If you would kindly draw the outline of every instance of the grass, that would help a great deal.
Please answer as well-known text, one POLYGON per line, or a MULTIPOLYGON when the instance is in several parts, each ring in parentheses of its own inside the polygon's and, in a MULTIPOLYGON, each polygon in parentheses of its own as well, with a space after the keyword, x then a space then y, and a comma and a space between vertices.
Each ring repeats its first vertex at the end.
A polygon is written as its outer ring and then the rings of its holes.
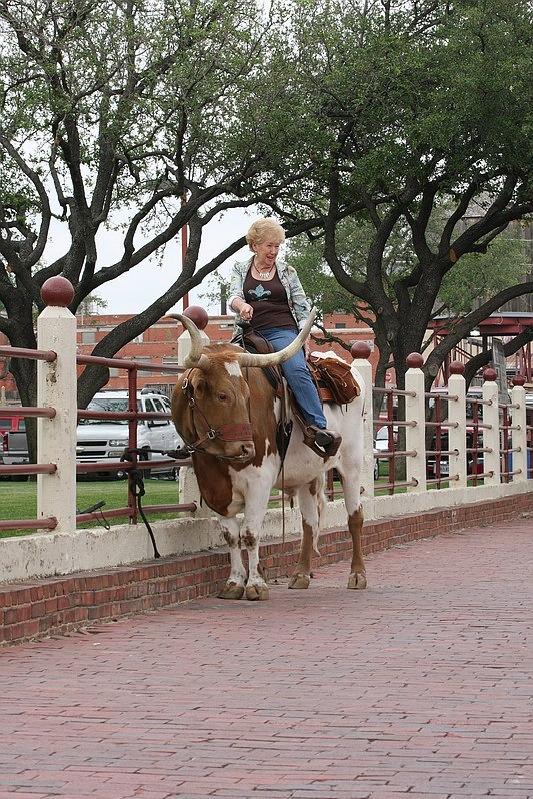
MULTIPOLYGON (((37 481, 22 482, 3 480, 0 483, 0 519, 34 519, 37 514, 37 481)), ((82 510, 102 500, 106 503, 102 509, 103 515, 109 509, 127 507, 127 482, 122 480, 98 480, 86 481, 77 481, 77 509, 82 510)), ((150 478, 145 481, 145 496, 141 499, 143 506, 175 503, 179 502, 178 485, 174 480, 150 478)), ((0 538, 30 534, 35 531, 15 528, 8 530, 0 530, 0 538)), ((150 512, 148 515, 149 521, 175 517, 175 512, 158 513, 150 512)), ((117 525, 126 523, 128 517, 108 518, 108 524, 117 525)), ((96 527, 99 523, 96 518, 94 522, 85 523, 79 527, 96 527)))
MULTIPOLYGON (((3 479, 0 483, 0 519, 34 519, 37 514, 37 481, 17 482, 3 479)), ((127 506, 127 481, 122 481, 101 479, 77 481, 77 509, 82 510, 102 500, 106 503, 102 510, 104 517, 106 510, 127 506)), ((145 481, 145 495, 142 499, 143 506, 175 503, 179 502, 178 483, 172 480, 150 478, 145 481)), ((8 530, 0 530, 0 538, 27 535, 35 531, 15 527, 8 530)), ((388 489, 380 489, 380 484, 388 482, 388 476, 380 471, 380 479, 375 487, 375 496, 389 495, 388 489)), ((176 512, 159 513, 151 511, 147 514, 149 521, 171 518, 175 518, 176 512)), ((112 526, 126 523, 126 516, 107 520, 112 526)), ((95 527, 102 522, 96 517, 95 520, 79 525, 79 527, 95 527)), ((269 507, 280 507, 280 500, 269 502, 269 507)), ((404 493, 406 488, 398 489, 394 493, 404 493)), ((443 480, 441 488, 448 487, 448 483, 443 480)), ((340 488, 340 483, 335 482, 335 488, 340 488)), ((468 485, 473 483, 469 478, 468 485)), ((437 488, 433 484, 430 489, 437 488)))

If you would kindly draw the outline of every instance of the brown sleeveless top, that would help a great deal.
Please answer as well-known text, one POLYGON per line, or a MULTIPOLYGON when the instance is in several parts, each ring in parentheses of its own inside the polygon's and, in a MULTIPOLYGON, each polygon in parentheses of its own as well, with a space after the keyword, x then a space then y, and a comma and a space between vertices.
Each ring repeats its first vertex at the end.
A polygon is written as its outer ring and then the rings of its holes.
POLYGON ((297 330, 297 325, 288 305, 287 295, 276 270, 271 280, 256 280, 251 274, 250 268, 244 281, 243 290, 245 300, 253 309, 253 315, 251 321, 251 325, 254 330, 258 330, 277 327, 297 330))

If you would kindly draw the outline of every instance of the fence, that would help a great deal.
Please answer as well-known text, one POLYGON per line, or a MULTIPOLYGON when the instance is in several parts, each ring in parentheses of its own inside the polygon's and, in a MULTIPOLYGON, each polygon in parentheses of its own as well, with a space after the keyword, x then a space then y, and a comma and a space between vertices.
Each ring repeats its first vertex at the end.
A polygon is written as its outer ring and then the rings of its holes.
MULTIPOLYGON (((425 392, 422 355, 414 353, 408 357, 405 390, 372 388, 372 372, 365 346, 355 345, 352 352, 366 381, 362 486, 366 517, 372 519, 476 502, 530 490, 532 425, 527 423, 526 394, 521 376, 516 377, 509 404, 499 402, 496 372, 486 368, 481 396, 467 396, 462 363, 452 363, 447 392, 425 392), (392 433, 405 430, 405 447, 399 451, 391 434, 389 448, 379 454, 374 451, 375 428, 384 426, 392 433), (386 397, 387 416, 374 421, 372 417, 373 391, 386 397), (374 482, 374 459, 385 459, 389 465, 388 482, 374 482), (394 419, 394 406, 400 397, 405 404, 405 420, 394 419), (399 458, 405 465, 405 479, 395 480, 399 458), (426 406, 434 403, 435 420, 426 422, 426 406), (428 478, 428 458, 434 459, 435 476, 428 478), (428 429, 432 431, 433 447, 427 448, 428 429), (472 408, 472 417, 467 417, 467 405, 472 408)), ((66 307, 72 298, 72 287, 62 278, 51 278, 43 287, 43 300, 48 304, 37 320, 38 347, 36 351, 0 347, 0 354, 37 359, 38 408, 18 408, 19 415, 38 417, 38 464, 14 468, 37 476, 37 519, 16 521, 16 526, 71 536, 76 533, 76 521, 84 521, 91 517, 76 515, 76 425, 78 416, 87 418, 93 414, 76 409, 76 363, 99 363, 128 369, 131 397, 136 397, 135 362, 76 355, 76 320, 66 307)), ((190 512, 192 520, 180 519, 180 524, 192 522, 192 539, 187 552, 201 545, 213 546, 220 540, 209 521, 210 513, 202 504, 191 468, 180 472, 180 502, 163 509, 190 512), (211 534, 199 538, 198 522, 211 534)), ((151 553, 140 544, 129 551, 122 541, 119 563, 149 558, 151 553)), ((127 507, 107 512, 107 516, 126 516, 130 522, 136 522, 136 507, 131 492, 127 507)), ((130 444, 135 447, 136 418, 161 416, 157 414, 138 414, 133 404, 127 414, 130 424, 130 444)), ((161 553, 184 551, 169 531, 161 553)), ((326 514, 326 524, 339 524, 338 503, 332 502, 326 514)), ((58 565, 57 557, 48 569, 76 568, 75 558, 65 557, 70 563, 58 565)), ((132 469, 137 463, 111 464, 110 468, 132 469)), ((273 511, 271 527, 274 535, 279 512, 273 511)), ((102 565, 99 559, 86 563, 81 556, 78 565, 102 565)), ((19 543, 37 551, 36 535, 32 543, 19 543)), ((114 543, 105 557, 111 562, 114 543)), ((337 493, 330 484, 330 500, 337 493)), ((14 525, 1 521, 0 529, 14 525)), ((144 362, 141 369, 153 368, 144 362)))

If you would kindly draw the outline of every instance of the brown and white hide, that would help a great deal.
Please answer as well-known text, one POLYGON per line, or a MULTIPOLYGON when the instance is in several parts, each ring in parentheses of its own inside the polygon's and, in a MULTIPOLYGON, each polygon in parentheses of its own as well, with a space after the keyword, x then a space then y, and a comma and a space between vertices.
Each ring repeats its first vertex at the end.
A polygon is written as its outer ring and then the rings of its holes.
MULTIPOLYGON (((179 378, 172 399, 173 422, 186 443, 202 442, 191 457, 203 501, 218 514, 224 537, 230 549, 231 567, 230 574, 219 596, 229 599, 238 599, 263 600, 268 598, 268 587, 259 569, 259 546, 262 526, 272 488, 281 488, 281 461, 276 442, 276 428, 281 412, 281 404, 261 368, 239 365, 244 352, 234 345, 210 344, 186 364, 193 366, 179 378), (205 438, 208 428, 218 430, 227 425, 251 422, 253 440, 225 441, 219 438, 205 438), (248 572, 241 557, 241 546, 246 547, 248 554, 248 572), (242 522, 236 518, 238 513, 243 513, 242 522)), ((352 365, 362 389, 360 396, 344 408, 328 405, 324 407, 329 429, 339 432, 343 439, 337 454, 325 461, 304 444, 301 428, 295 422, 284 465, 284 488, 287 493, 298 498, 303 530, 300 557, 289 584, 290 589, 309 587, 313 549, 317 551, 321 510, 324 502, 325 472, 335 467, 342 479, 353 549, 348 588, 360 589, 367 587, 360 539, 363 519, 360 498, 360 476, 363 440, 362 420, 364 389, 362 377, 352 365)))

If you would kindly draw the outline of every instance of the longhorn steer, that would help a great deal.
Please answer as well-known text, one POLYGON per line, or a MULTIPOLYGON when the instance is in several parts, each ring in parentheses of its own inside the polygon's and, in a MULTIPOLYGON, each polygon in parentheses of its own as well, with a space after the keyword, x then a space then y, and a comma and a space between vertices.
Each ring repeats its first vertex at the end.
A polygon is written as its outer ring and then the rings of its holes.
MULTIPOLYGON (((262 526, 272 487, 282 488, 281 468, 282 462, 276 439, 276 430, 282 409, 281 404, 260 366, 283 362, 296 353, 308 335, 314 316, 310 317, 297 339, 283 351, 264 355, 247 353, 238 347, 228 344, 212 344, 205 346, 194 323, 186 317, 176 315, 191 334, 191 350, 185 361, 186 370, 180 377, 172 397, 172 415, 175 426, 191 450, 194 469, 202 496, 207 505, 218 514, 224 537, 230 548, 231 572, 219 596, 226 599, 240 599, 245 593, 248 600, 264 600, 268 598, 268 587, 259 570, 259 546, 262 526), (248 550, 248 575, 241 559, 241 542, 248 550), (235 516, 244 511, 242 523, 235 516)), ((353 548, 348 588, 355 589, 367 588, 361 542, 363 517, 360 498, 360 476, 363 440, 362 420, 364 389, 362 377, 352 364, 352 369, 361 387, 361 395, 347 406, 325 406, 328 428, 342 434, 342 443, 336 455, 323 460, 304 444, 301 428, 295 422, 285 459, 283 484, 286 493, 298 497, 303 529, 299 560, 289 584, 294 589, 309 588, 312 553, 317 550, 320 517, 324 502, 325 471, 335 467, 341 476, 353 548)))

